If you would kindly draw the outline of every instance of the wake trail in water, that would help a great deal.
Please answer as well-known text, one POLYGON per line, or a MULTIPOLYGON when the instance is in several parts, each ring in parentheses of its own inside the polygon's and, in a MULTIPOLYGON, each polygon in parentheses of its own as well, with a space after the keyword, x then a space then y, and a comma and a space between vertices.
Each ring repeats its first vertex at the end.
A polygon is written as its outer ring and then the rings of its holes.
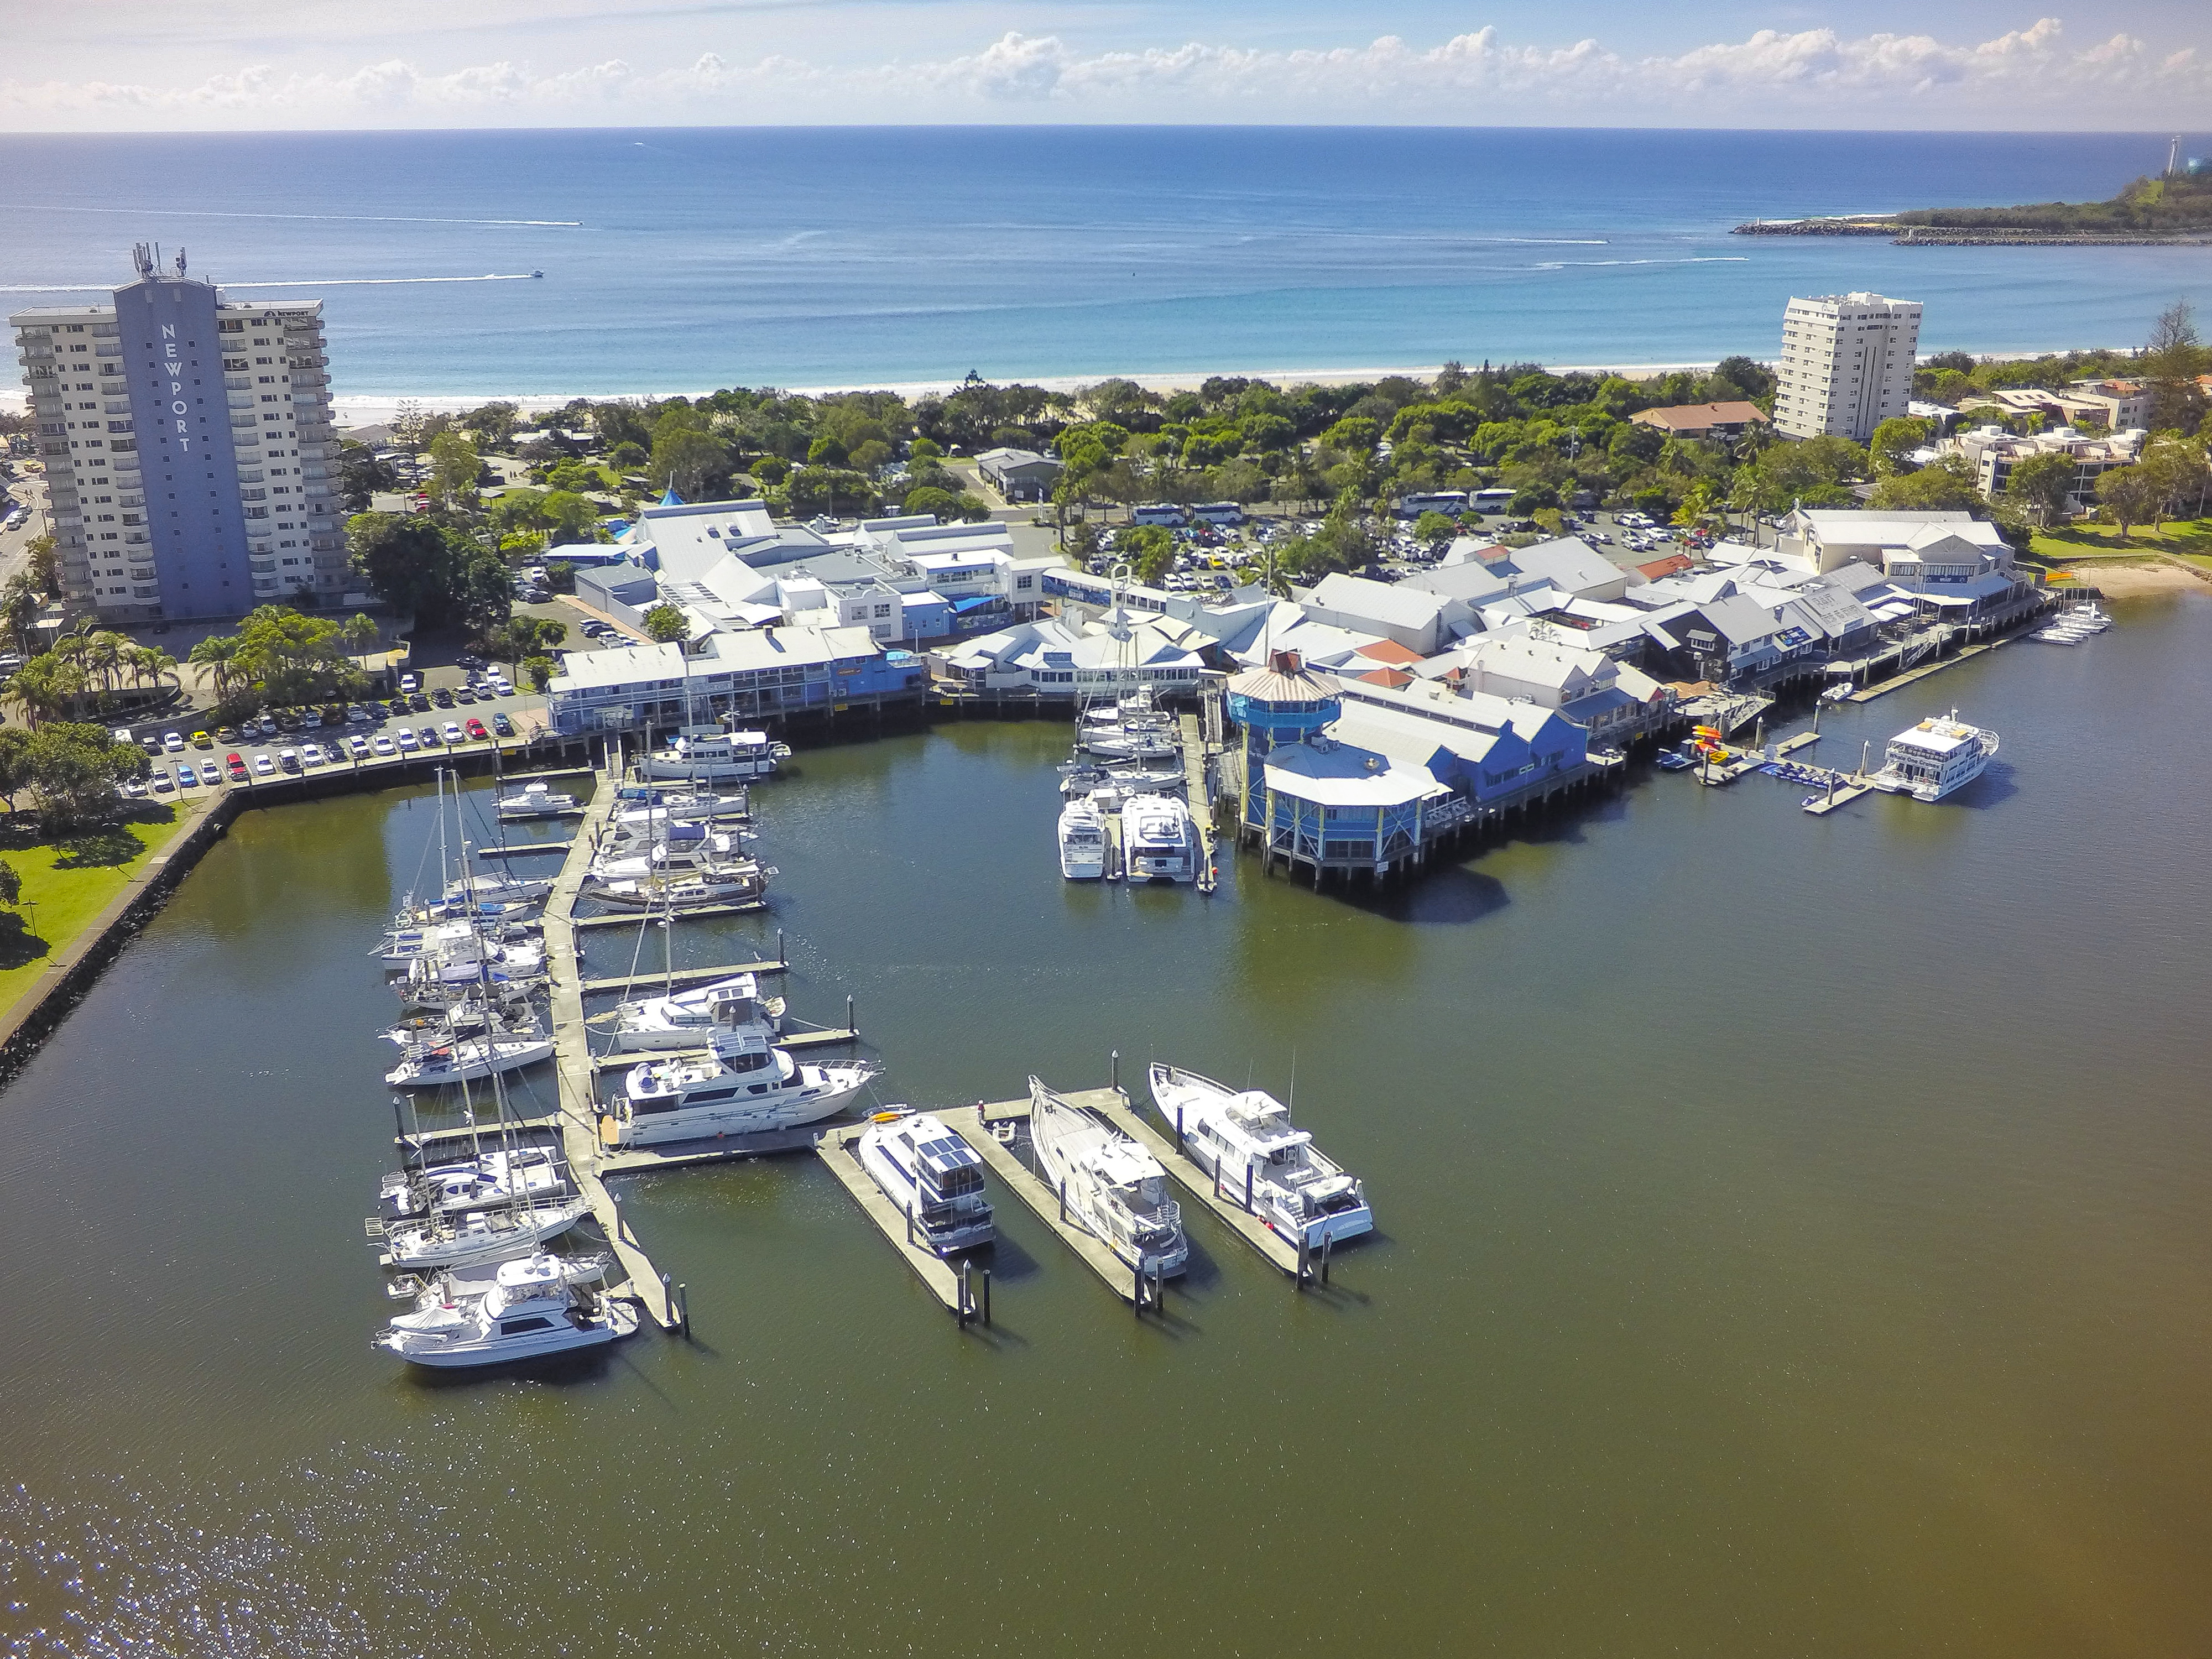
POLYGON ((581 228, 583 222, 544 220, 324 214, 298 214, 245 211, 131 209, 42 204, 0 204, 10 210, 70 212, 136 216, 187 217, 225 219, 258 219, 328 222, 394 222, 523 228, 581 228))
MULTIPOLYGON (((402 278, 355 278, 264 281, 222 281, 216 285, 226 289, 252 289, 522 281, 533 280, 533 272, 458 276, 442 276, 402 278)), ((115 286, 111 283, 38 285, 26 284, 0 284, 0 293, 70 293, 105 291, 115 286)))

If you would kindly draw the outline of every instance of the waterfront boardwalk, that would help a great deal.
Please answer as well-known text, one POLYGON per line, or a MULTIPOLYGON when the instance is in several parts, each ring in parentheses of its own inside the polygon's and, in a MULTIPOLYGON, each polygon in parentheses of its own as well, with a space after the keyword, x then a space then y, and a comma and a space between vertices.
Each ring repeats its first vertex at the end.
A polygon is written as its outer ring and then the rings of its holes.
POLYGON ((869 1124, 833 1125, 815 1142, 813 1149, 915 1275, 947 1310, 959 1316, 969 1310, 961 1277, 952 1264, 914 1242, 909 1216, 891 1201, 857 1160, 856 1143, 869 1124))
POLYGON ((1109 1122, 1144 1146, 1178 1184, 1267 1261, 1296 1279, 1309 1271, 1296 1246, 1284 1240, 1241 1204, 1242 1194, 1225 1194, 1218 1190, 1212 1176, 1178 1149, 1173 1136, 1154 1129, 1121 1090, 1095 1091, 1091 1103, 1109 1122))
POLYGON ((581 830, 569 844, 570 853, 545 906, 544 933, 556 1045, 562 1145, 571 1178, 589 1205, 628 1282, 628 1293, 664 1328, 674 1329, 680 1322, 660 1274, 630 1231, 618 1205, 600 1178, 604 1164, 592 1067, 588 1051, 573 912, 590 859, 590 848, 615 806, 618 771, 600 775, 581 830))
POLYGON ((1956 654, 1933 660, 1854 692, 1848 700, 1857 704, 1869 702, 1917 682, 1950 666, 1991 652, 2024 635, 2016 633, 2005 635, 1984 642, 1964 647, 1956 654))
MULTIPOLYGON (((1124 1301, 1137 1305, 1139 1311, 1150 1304, 1150 1292, 1141 1287, 1136 1271, 1094 1236, 1062 1217, 1057 1193, 990 1133, 989 1124, 1026 1120, 1030 1108, 1026 1100, 937 1110, 934 1114, 979 1153, 1006 1188, 1013 1193, 1124 1301)), ((1121 1097, 1118 1090, 1072 1091, 1062 1097, 1074 1105, 1093 1107, 1121 1097)))
POLYGON ((1212 803, 1208 787, 1208 757, 1198 715, 1186 712, 1179 716, 1187 803, 1191 811, 1199 839, 1200 858, 1196 884, 1201 893, 1211 894, 1217 886, 1212 803))

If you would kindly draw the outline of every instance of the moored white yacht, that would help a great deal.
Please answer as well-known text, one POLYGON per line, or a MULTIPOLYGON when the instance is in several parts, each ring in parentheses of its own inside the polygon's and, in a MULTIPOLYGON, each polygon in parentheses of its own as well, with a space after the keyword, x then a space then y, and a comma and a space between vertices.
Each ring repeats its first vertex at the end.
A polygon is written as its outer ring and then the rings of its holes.
POLYGON ((524 959, 535 946, 532 942, 542 931, 542 922, 525 919, 484 921, 471 917, 412 926, 397 926, 387 932, 377 954, 380 960, 395 967, 425 958, 448 963, 473 962, 482 959, 508 961, 507 946, 520 947, 524 959))
POLYGON ((1124 1263, 1147 1275, 1174 1276, 1186 1270, 1188 1248, 1182 1229, 1179 1206, 1166 1195, 1164 1171, 1150 1152, 1105 1120, 1066 1101, 1033 1076, 1029 1079, 1031 1104, 1030 1127, 1040 1177, 1065 1200, 1067 1216, 1108 1246, 1124 1263))
POLYGON ((392 1223, 375 1218, 368 1225, 371 1243, 385 1247, 381 1264, 400 1272, 506 1260, 526 1253, 572 1228, 589 1213, 589 1206, 581 1196, 551 1196, 392 1223))
POLYGON ((416 1034, 395 1030, 384 1034, 402 1047, 402 1061, 385 1077, 388 1085, 406 1088, 428 1088, 482 1079, 521 1069, 551 1058, 556 1050, 553 1037, 533 1024, 523 1030, 499 1029, 475 1035, 458 1035, 449 1029, 416 1034))
POLYGON ((641 757, 637 763, 639 775, 646 781, 676 780, 719 784, 771 775, 790 754, 789 745, 771 740, 763 731, 726 730, 714 726, 691 726, 682 728, 662 750, 641 757))
POLYGON ((1199 872, 1199 836, 1188 806, 1178 797, 1162 794, 1138 794, 1126 799, 1121 808, 1123 862, 1129 881, 1195 882, 1199 872))
POLYGON ((537 1255, 500 1263, 490 1286, 475 1293, 456 1291, 453 1297, 394 1317, 373 1343, 421 1366, 442 1369, 474 1368, 538 1358, 605 1345, 634 1334, 640 1320, 636 1308, 572 1282, 570 1272, 557 1256, 537 1255))
POLYGON ((527 783, 520 792, 498 799, 495 808, 501 819, 517 820, 572 815, 582 811, 582 804, 571 793, 554 792, 542 781, 527 783))
POLYGON ((1178 1130, 1186 1155, 1217 1181, 1224 1197, 1240 1202, 1278 1235, 1318 1249, 1328 1243, 1370 1232, 1374 1222, 1361 1183, 1315 1149, 1310 1133, 1292 1127, 1287 1107, 1262 1091, 1236 1091, 1197 1073, 1157 1062, 1148 1068, 1152 1099, 1164 1121, 1178 1130))
POLYGON ((1105 876, 1107 844, 1105 820, 1097 805, 1087 797, 1068 801, 1059 816, 1058 832, 1060 866, 1064 878, 1070 880, 1097 880, 1105 876))
POLYGON ((985 1196, 981 1158, 965 1142, 932 1115, 907 1113, 901 1109, 881 1113, 857 1139, 854 1156, 888 1199, 910 1218, 913 1238, 940 1256, 990 1243, 995 1237, 992 1206, 985 1196))
POLYGON ((515 1200, 539 1200, 563 1194, 567 1183, 558 1155, 550 1147, 488 1149, 462 1159, 449 1159, 418 1169, 405 1169, 385 1174, 380 1185, 380 1214, 386 1223, 495 1205, 515 1200))
POLYGON ((750 859, 702 869, 605 880, 590 888, 588 896, 613 906, 661 910, 674 914, 710 906, 762 902, 771 868, 750 859))
POLYGON ((704 1058, 647 1060, 627 1073, 602 1124, 602 1139, 622 1146, 761 1132, 797 1127, 832 1116, 860 1093, 873 1073, 866 1065, 805 1066, 771 1045, 757 1026, 718 1035, 704 1058))
POLYGON ((1886 751, 1884 768, 1868 781, 1873 787, 1892 793, 1909 793, 1920 801, 1936 802, 1981 775, 2000 745, 1996 733, 1958 720, 1955 708, 1947 716, 1931 716, 1892 738, 1886 751))
POLYGON ((696 988, 623 1003, 609 1012, 586 1022, 609 1029, 611 1052, 639 1052, 695 1048, 707 1046, 720 1033, 758 1025, 771 1033, 780 1029, 786 1006, 781 997, 762 998, 755 975, 744 973, 696 988))

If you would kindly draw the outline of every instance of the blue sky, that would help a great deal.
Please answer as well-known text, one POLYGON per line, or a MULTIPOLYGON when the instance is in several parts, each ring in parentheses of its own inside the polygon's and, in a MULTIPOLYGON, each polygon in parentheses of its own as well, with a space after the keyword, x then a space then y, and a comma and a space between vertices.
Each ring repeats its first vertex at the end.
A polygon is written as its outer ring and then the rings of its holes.
POLYGON ((2212 127, 2212 6, 2201 0, 2114 0, 2068 15, 1983 0, 1826 5, 1799 0, 1574 4, 1214 0, 1201 9, 1123 0, 104 0, 67 7, 12 0, 0 70, 0 129, 50 131, 671 125, 746 123, 1202 121, 2191 131, 2212 127))

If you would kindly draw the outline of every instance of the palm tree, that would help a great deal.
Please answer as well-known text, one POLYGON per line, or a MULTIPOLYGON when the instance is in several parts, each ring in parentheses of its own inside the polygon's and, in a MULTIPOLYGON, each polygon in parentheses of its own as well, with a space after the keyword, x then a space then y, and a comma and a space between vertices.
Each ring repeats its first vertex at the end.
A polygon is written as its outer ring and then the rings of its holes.
POLYGON ((376 623, 364 614, 357 612, 343 625, 342 635, 349 654, 361 659, 359 665, 366 673, 365 654, 380 640, 380 631, 376 623))
POLYGON ((148 647, 143 653, 148 672, 157 688, 164 676, 167 677, 181 690, 180 677, 177 674, 178 660, 171 653, 161 647, 148 647))
MULTIPOLYGON (((224 701, 237 686, 239 641, 235 636, 209 636, 192 646, 187 660, 206 670, 218 702, 224 701)), ((168 664, 173 668, 175 659, 171 657, 168 664)))
POLYGON ((112 690, 122 664, 125 652, 131 647, 125 635, 112 630, 101 630, 90 635, 86 646, 85 662, 89 673, 97 678, 103 690, 112 690))

